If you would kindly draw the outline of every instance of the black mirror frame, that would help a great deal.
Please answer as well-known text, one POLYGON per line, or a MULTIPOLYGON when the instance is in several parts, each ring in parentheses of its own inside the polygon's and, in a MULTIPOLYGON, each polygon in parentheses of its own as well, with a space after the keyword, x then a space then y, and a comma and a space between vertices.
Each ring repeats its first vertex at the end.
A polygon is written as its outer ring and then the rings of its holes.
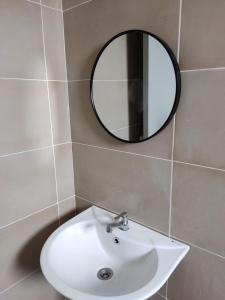
POLYGON ((99 52, 96 58, 92 69, 90 83, 90 93, 91 103, 95 114, 98 120, 104 129, 113 137, 122 142, 129 143, 140 143, 148 140, 152 138, 158 134, 169 124, 173 117, 177 109, 180 100, 181 88, 181 78, 180 69, 176 58, 173 52, 166 42, 156 35, 146 31, 138 29, 133 29, 125 31, 124 31, 114 36, 104 44, 104 45, 99 52), (93 91, 93 82, 95 70, 98 62, 102 54, 112 41, 121 36, 131 32, 137 32, 137 31, 151 36, 155 38, 166 50, 172 62, 174 70, 176 81, 176 90, 174 102, 171 112, 167 119, 158 131, 157 131, 152 135, 142 140, 138 141, 130 141, 122 139, 115 135, 105 127, 100 118, 98 115, 94 102, 93 91))

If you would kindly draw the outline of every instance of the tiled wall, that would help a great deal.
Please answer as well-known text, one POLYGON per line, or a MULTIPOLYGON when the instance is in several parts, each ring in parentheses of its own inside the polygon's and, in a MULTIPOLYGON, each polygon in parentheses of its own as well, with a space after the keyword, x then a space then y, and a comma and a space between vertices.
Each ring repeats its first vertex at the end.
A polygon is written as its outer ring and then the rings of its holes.
POLYGON ((41 247, 50 233, 74 211, 75 202, 74 191, 71 137, 67 80, 66 73, 63 21, 61 1, 51 0, 34 1, 18 0, 0 0, 0 38, 1 42, 0 53, 0 300, 38 300, 43 299, 54 300, 65 299, 52 289, 48 284, 39 271, 39 258, 41 247))
POLYGON ((224 238, 225 218, 225 157, 224 153, 225 141, 225 52, 224 31, 225 1, 197 0, 97 0, 90 1, 74 0, 65 0, 63 4, 69 86, 71 120, 77 201, 78 210, 80 204, 85 205, 96 204, 116 212, 127 210, 131 218, 190 244, 192 249, 166 285, 155 299, 186 300, 210 300, 225 299, 225 242, 224 238), (92 110, 89 94, 89 82, 91 69, 98 51, 109 38, 121 31, 134 28, 147 30, 160 36, 167 42, 176 54, 182 71, 182 94, 176 117, 165 130, 149 141, 138 144, 126 144, 113 139, 99 124, 92 110))

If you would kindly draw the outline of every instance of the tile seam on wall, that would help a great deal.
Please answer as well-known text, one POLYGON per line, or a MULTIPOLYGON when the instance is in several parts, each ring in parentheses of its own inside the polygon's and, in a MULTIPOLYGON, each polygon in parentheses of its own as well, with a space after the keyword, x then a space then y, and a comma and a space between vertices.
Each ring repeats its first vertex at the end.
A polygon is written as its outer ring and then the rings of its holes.
POLYGON ((178 46, 177 51, 177 58, 179 64, 180 58, 180 50, 181 34, 182 18, 182 7, 183 3, 182 0, 180 0, 179 11, 179 17, 178 32, 178 43, 177 48, 178 46))
POLYGON ((104 147, 99 146, 90 144, 83 143, 77 142, 72 142, 72 144, 80 145, 90 147, 104 150, 108 151, 112 151, 130 155, 138 156, 143 157, 150 158, 154 159, 159 160, 170 162, 172 161, 170 159, 162 158, 154 156, 142 154, 139 154, 134 152, 124 151, 117 149, 115 149, 104 147))
MULTIPOLYGON (((30 217, 39 213, 48 209, 57 205, 57 203, 55 203, 50 205, 35 211, 29 214, 15 220, 7 224, 0 227, 0 230, 10 226, 16 223, 24 220, 30 217)), ((76 196, 75 195, 74 193, 73 195, 71 195, 61 200, 59 200, 59 204, 63 202, 65 202, 70 199, 76 196)))
POLYGON ((31 152, 40 151, 52 148, 52 145, 47 145, 49 146, 45 146, 38 148, 30 149, 17 152, 14 152, 6 154, 0 155, 0 158, 4 158, 6 157, 18 155, 31 152))
POLYGON ((15 287, 30 277, 36 273, 38 273, 36 272, 40 269, 38 268, 36 269, 19 280, 12 284, 6 288, 4 290, 0 291, 0 295, 4 294, 5 293, 11 289, 15 287))
POLYGON ((155 293, 157 294, 162 298, 166 300, 168 300, 168 298, 160 293, 155 293))
MULTIPOLYGON (((58 186, 56 168, 56 163, 54 141, 53 129, 52 116, 51 107, 50 96, 49 85, 47 80, 47 86, 48 104, 49 109, 50 127, 51 131, 52 149, 53 158, 54 172, 55 181, 56 191, 56 197, 57 207, 58 221, 59 226, 60 224, 60 216, 59 205, 58 186)), ((45 34, 44 36, 44 25, 43 10, 43 6, 41 6, 41 24, 43 44, 44 58, 45 71, 46 75, 46 79, 48 80, 48 79, 47 60, 46 55, 45 34)))
MULTIPOLYGON (((201 247, 195 244, 193 244, 188 241, 182 239, 174 235, 171 235, 171 239, 175 239, 179 241, 183 242, 191 246, 201 250, 205 252, 220 258, 224 260, 225 260, 225 256, 223 256, 217 253, 201 247)), ((85 201, 94 206, 96 206, 103 209, 107 210, 113 213, 115 213, 115 212, 107 208, 100 206, 102 205, 97 204, 94 202, 90 200, 85 198, 82 196, 78 194, 76 194, 75 197, 79 198, 85 201)), ((138 224, 142 225, 150 229, 158 232, 166 236, 168 236, 169 235, 164 232, 159 230, 154 227, 150 226, 148 226, 142 223, 132 219, 131 220, 138 224)))
MULTIPOLYGON (((172 207, 173 189, 173 182, 174 164, 174 154, 175 138, 176 120, 176 114, 174 115, 173 126, 172 142, 171 167, 171 180, 170 193, 169 216, 169 230, 168 234, 169 238, 171 238, 171 234, 172 218, 172 207)), ((177 51, 177 58, 179 64, 180 56, 180 47, 181 35, 182 7, 182 0, 180 0, 179 3, 179 11, 178 30, 177 51)), ((168 281, 167 279, 166 286, 166 292, 165 290, 166 295, 166 299, 168 299, 168 281)))
POLYGON ((168 235, 170 238, 171 232, 171 224, 172 206, 172 201, 173 183, 173 179, 174 161, 173 162, 174 154, 174 149, 175 131, 175 121, 176 123, 175 114, 174 116, 173 121, 173 125, 172 142, 171 160, 171 164, 170 181, 170 187, 169 204, 169 218, 168 235))
MULTIPOLYGON (((209 68, 205 68, 193 69, 184 70, 180 70, 181 73, 196 72, 211 71, 225 70, 225 67, 213 67, 209 68)), ((90 81, 92 79, 90 78, 85 78, 81 79, 72 79, 68 80, 69 83, 76 82, 90 81)))
POLYGON ((66 202, 66 201, 71 199, 71 198, 75 197, 75 194, 72 195, 65 198, 66 199, 59 200, 59 204, 60 203, 66 202))
POLYGON ((57 206, 57 203, 53 203, 55 204, 52 204, 48 206, 41 209, 35 211, 29 214, 15 220, 7 224, 0 227, 0 230, 4 229, 10 226, 15 224, 16 223, 20 222, 31 217, 44 211, 55 206, 57 206))
POLYGON ((69 83, 76 82, 90 81, 90 78, 85 78, 83 79, 76 79, 68 80, 69 83))
POLYGON ((80 6, 88 4, 94 0, 88 0, 84 2, 73 6, 64 10, 63 9, 63 13, 65 13, 73 9, 80 7, 80 6))
MULTIPOLYGON (((70 100, 69 97, 69 87, 68 74, 67 61, 66 50, 65 33, 64 15, 62 12, 63 33, 64 51, 65 60, 65 64, 66 76, 67 86, 68 100, 70 100)), ((72 148, 72 167, 74 178, 74 193, 76 194, 75 176, 74 163, 74 152, 72 148)), ((70 101, 68 101, 69 115, 69 121, 71 137, 71 144, 72 142, 72 133, 71 128, 72 128, 71 124, 70 111, 70 101)), ((76 207, 76 200, 75 202, 75 209, 76 207)))
POLYGON ((205 68, 193 69, 181 70, 181 73, 194 72, 210 71, 223 70, 225 70, 225 67, 213 67, 209 68, 205 68))
POLYGON ((55 8, 56 7, 52 7, 42 3, 33 1, 31 0, 24 0, 31 3, 37 5, 52 9, 53 10, 63 12, 63 10, 55 8))
MULTIPOLYGON (((170 162, 172 161, 171 159, 167 159, 159 157, 157 157, 149 155, 140 154, 138 153, 125 151, 111 148, 103 147, 96 145, 89 144, 77 142, 72 142, 72 144, 75 144, 84 146, 91 147, 108 151, 112 151, 130 155, 138 156, 143 157, 159 160, 170 162)), ((214 170, 216 171, 225 172, 225 169, 215 168, 217 167, 212 167, 204 165, 197 164, 193 163, 180 161, 173 159, 173 163, 176 163, 190 165, 196 167, 197 167, 214 170)))
POLYGON ((0 80, 19 80, 23 81, 21 80, 28 81, 37 81, 46 82, 47 80, 45 79, 31 78, 14 77, 0 77, 0 80))
POLYGON ((185 243, 191 245, 189 246, 194 247, 209 254, 213 255, 222 259, 225 260, 225 256, 223 256, 213 251, 209 250, 205 248, 203 248, 199 246, 188 241, 182 239, 174 235, 172 235, 172 238, 185 243))
MULTIPOLYGON (((0 159, 2 158, 18 155, 31 152, 40 151, 52 148, 52 145, 48 145, 46 146, 45 146, 37 148, 29 149, 17 152, 8 153, 6 154, 0 155, 0 159)), ((56 147, 64 145, 72 144, 72 141, 69 141, 67 142, 55 144, 53 144, 53 147, 56 147)))
POLYGON ((64 17, 63 12, 61 15, 63 27, 63 45, 64 45, 63 49, 65 60, 64 58, 65 62, 66 77, 66 81, 68 84, 68 72, 67 63, 66 54, 66 50, 65 35, 65 28, 64 21, 64 17))
POLYGON ((70 144, 72 144, 72 143, 71 139, 70 141, 61 143, 53 144, 54 147, 59 146, 70 144))
POLYGON ((176 160, 174 160, 174 163, 181 164, 189 165, 191 166, 203 168, 217 171, 224 172, 225 172, 225 169, 222 169, 214 167, 203 165, 193 163, 180 161, 176 160))
POLYGON ((45 79, 34 78, 30 78, 16 77, 0 77, 0 80, 11 80, 26 81, 36 81, 40 82, 38 81, 45 82, 62 82, 64 83, 69 81, 66 80, 50 79, 49 80, 45 79))

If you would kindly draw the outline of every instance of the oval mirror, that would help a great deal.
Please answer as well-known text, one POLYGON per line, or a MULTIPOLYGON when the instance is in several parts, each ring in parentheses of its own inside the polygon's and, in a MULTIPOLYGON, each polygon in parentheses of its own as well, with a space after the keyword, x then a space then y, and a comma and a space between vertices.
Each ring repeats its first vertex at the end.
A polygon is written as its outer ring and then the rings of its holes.
POLYGON ((160 38, 147 32, 139 30, 130 30, 119 34, 106 43, 98 55, 92 71, 91 82, 91 98, 93 107, 98 119, 104 128, 112 135, 121 141, 134 143, 144 141, 152 137, 161 131, 168 124, 176 110, 179 101, 181 85, 180 73, 178 64, 172 51, 166 43, 160 38))

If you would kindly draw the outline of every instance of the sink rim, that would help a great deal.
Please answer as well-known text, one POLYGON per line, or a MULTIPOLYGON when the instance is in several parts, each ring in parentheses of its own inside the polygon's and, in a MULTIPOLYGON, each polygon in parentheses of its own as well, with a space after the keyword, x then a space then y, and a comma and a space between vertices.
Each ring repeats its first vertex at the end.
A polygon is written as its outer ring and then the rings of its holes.
MULTIPOLYGON (((93 206, 76 216, 71 219, 56 229, 49 237, 45 243, 42 249, 40 259, 40 263, 42 271, 45 277, 50 284, 59 292, 70 299, 83 300, 105 300, 109 299, 116 300, 143 300, 152 296, 164 285, 174 270, 190 249, 188 245, 173 239, 169 239, 166 235, 164 235, 142 225, 130 220, 129 222, 142 230, 145 230, 158 238, 163 239, 167 241, 167 247, 172 250, 182 250, 173 266, 167 272, 164 276, 164 280, 160 280, 158 283, 159 275, 157 271, 154 277, 142 287, 133 292, 126 294, 109 296, 105 296, 97 295, 86 293, 70 286, 64 282, 58 276, 56 272, 52 270, 48 260, 48 256, 50 247, 59 234, 63 234, 63 231, 71 226, 75 226, 79 224, 87 221, 93 224, 97 223, 97 219, 93 216, 93 210, 94 210, 101 214, 101 213, 106 214, 113 217, 115 214, 93 205, 93 206)), ((163 245, 160 246, 154 245, 157 253, 161 250, 163 251, 163 245)))

